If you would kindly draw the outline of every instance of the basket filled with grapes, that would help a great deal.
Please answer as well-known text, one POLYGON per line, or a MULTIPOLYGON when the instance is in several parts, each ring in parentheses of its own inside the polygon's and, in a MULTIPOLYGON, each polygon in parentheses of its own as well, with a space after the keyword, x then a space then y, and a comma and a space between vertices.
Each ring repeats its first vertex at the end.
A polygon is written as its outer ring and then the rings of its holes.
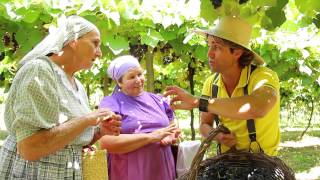
POLYGON ((216 135, 220 132, 227 133, 231 133, 228 129, 222 125, 217 127, 217 128, 210 132, 209 136, 203 141, 192 163, 190 170, 185 174, 177 179, 180 180, 248 180, 294 180, 295 178, 294 173, 291 168, 286 165, 280 158, 272 156, 267 155, 261 151, 261 152, 254 153, 249 151, 240 151, 233 148, 229 151, 225 153, 220 153, 213 157, 203 160, 204 155, 207 150, 210 146, 212 141, 216 135))

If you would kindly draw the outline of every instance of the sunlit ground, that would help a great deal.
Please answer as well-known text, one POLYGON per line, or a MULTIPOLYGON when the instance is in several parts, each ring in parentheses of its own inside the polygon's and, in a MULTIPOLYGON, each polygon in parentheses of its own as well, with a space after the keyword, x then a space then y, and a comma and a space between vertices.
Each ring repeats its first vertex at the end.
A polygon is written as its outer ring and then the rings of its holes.
POLYGON ((291 147, 295 148, 302 147, 312 146, 316 146, 320 145, 320 139, 319 137, 315 137, 307 135, 304 135, 303 139, 299 141, 287 141, 280 143, 280 147, 291 147))
MULTIPOLYGON (((296 174, 296 178, 300 180, 313 180, 320 179, 320 160, 319 156, 320 148, 320 138, 318 137, 308 135, 304 135, 304 137, 300 140, 291 140, 283 141, 280 145, 280 156, 288 163, 290 167, 294 169, 296 174)), ((291 132, 292 134, 296 133, 294 139, 300 137, 301 131, 297 135, 297 131, 295 132, 291 132)), ((282 132, 282 134, 287 134, 290 132, 282 132)), ((319 131, 314 131, 319 133, 320 135, 319 131)))
POLYGON ((296 173, 296 179, 303 180, 313 180, 320 179, 320 166, 315 167, 311 168, 308 172, 296 173))

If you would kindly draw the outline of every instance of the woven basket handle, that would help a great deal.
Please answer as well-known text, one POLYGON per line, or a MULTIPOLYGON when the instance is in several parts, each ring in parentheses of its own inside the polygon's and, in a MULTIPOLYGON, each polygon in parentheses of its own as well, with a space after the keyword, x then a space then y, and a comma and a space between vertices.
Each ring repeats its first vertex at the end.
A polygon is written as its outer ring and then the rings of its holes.
POLYGON ((230 130, 224 126, 223 125, 219 125, 219 126, 211 131, 206 139, 203 140, 200 146, 198 151, 193 160, 190 169, 190 173, 188 179, 191 180, 195 180, 197 175, 197 169, 203 159, 204 155, 207 150, 211 145, 213 140, 217 134, 221 132, 226 134, 230 133, 230 130))

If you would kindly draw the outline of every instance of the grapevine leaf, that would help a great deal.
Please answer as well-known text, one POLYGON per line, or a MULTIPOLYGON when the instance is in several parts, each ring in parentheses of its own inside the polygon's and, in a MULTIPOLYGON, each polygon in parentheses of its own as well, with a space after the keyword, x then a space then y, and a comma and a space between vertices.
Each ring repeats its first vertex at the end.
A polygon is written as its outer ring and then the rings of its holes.
POLYGON ((202 0, 201 3, 201 8, 200 6, 201 10, 200 13, 201 17, 202 17, 207 21, 211 23, 213 23, 213 22, 218 16, 217 12, 216 11, 213 7, 210 0, 202 0))
POLYGON ((141 39, 141 43, 144 44, 148 45, 154 48, 155 47, 156 47, 159 41, 163 41, 164 40, 160 33, 152 29, 149 29, 148 32, 142 32, 140 33, 141 39))
POLYGON ((320 11, 320 1, 318 0, 305 0, 303 1, 299 0, 295 0, 296 7, 297 7, 300 12, 308 16, 314 16, 315 13, 320 11))
POLYGON ((252 5, 255 6, 259 7, 270 6, 268 7, 272 6, 276 6, 277 2, 277 0, 251 0, 252 5))
POLYGON ((23 18, 21 19, 25 22, 30 23, 34 23, 38 18, 40 14, 40 11, 31 9, 27 9, 23 7, 16 10, 16 12, 17 14, 22 16, 23 18))
POLYGON ((138 22, 139 24, 140 25, 144 27, 156 28, 154 27, 156 27, 154 23, 151 19, 142 19, 138 22))
POLYGON ((160 28, 160 33, 163 38, 165 41, 169 41, 175 39, 176 39, 177 35, 177 30, 170 30, 166 29, 166 30, 162 28, 161 30, 160 28))
POLYGON ((106 37, 106 43, 105 43, 112 51, 115 55, 117 55, 122 52, 122 51, 130 49, 129 48, 129 44, 127 40, 126 39, 126 38, 120 36, 114 35, 110 35, 106 37))
POLYGON ((286 20, 285 13, 280 9, 276 7, 272 7, 266 11, 265 14, 270 18, 272 22, 273 28, 281 26, 286 20))
POLYGON ((272 21, 268 16, 263 16, 261 22, 262 29, 263 28, 267 30, 271 30, 270 31, 274 30, 275 27, 273 26, 272 21))
POLYGON ((208 59, 207 53, 208 51, 208 47, 201 46, 197 46, 197 47, 194 54, 196 58, 200 59, 201 61, 206 62, 208 59))
POLYGON ((283 9, 288 2, 290 0, 277 0, 277 8, 282 9, 283 9))
POLYGON ((318 14, 317 14, 315 18, 314 17, 312 21, 316 26, 318 28, 320 28, 320 13, 318 14))

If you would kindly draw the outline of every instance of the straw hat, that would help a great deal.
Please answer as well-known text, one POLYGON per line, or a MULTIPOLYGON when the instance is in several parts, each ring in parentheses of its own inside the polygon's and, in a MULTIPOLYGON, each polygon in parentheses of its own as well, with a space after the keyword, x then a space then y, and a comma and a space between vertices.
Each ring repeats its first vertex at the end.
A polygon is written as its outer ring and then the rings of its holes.
POLYGON ((250 51, 254 54, 254 58, 253 63, 259 65, 265 64, 263 58, 258 55, 258 54, 251 50, 249 43, 250 41, 252 28, 250 24, 242 19, 238 17, 232 16, 227 16, 222 18, 221 18, 219 22, 215 28, 211 30, 202 30, 198 29, 193 32, 195 32, 199 34, 204 36, 211 35, 224 39, 228 40, 242 46, 250 51))

